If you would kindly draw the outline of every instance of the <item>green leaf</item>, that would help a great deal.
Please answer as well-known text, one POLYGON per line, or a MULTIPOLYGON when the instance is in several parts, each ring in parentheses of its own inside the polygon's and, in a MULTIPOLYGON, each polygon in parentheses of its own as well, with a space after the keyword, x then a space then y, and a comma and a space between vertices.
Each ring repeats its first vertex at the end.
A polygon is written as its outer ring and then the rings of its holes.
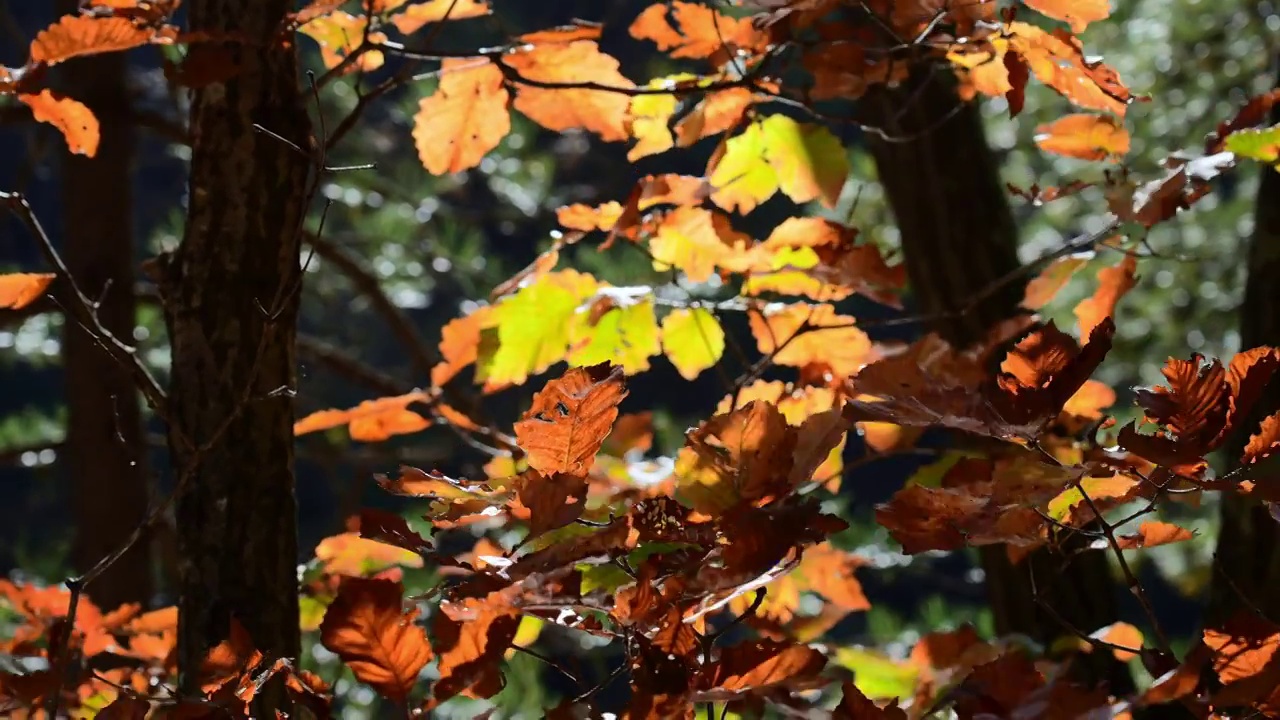
POLYGON ((715 204, 727 210, 747 214, 778 191, 778 181, 776 172, 765 160, 765 137, 761 124, 753 122, 740 134, 727 140, 724 152, 709 170, 709 183, 714 189, 711 198, 715 204))
POLYGON ((897 698, 908 698, 915 692, 919 670, 909 662, 894 660, 884 655, 860 648, 839 648, 835 657, 836 662, 854 673, 854 684, 864 695, 873 700, 885 700, 897 698))
POLYGON ((530 376, 544 371, 553 364, 565 358, 570 342, 569 333, 577 308, 596 291, 598 283, 589 275, 568 270, 546 274, 501 302, 494 312, 497 328, 497 349, 482 340, 477 368, 478 379, 492 385, 521 384, 530 376))
POLYGON ((1268 164, 1280 172, 1280 124, 1268 128, 1241 130, 1233 133, 1226 138, 1225 145, 1226 149, 1239 156, 1248 158, 1268 164))
POLYGON ((674 310, 664 318, 662 326, 662 339, 663 349, 668 358, 685 379, 694 380, 699 374, 719 361, 725 349, 725 334, 719 322, 711 312, 702 308, 674 310))
POLYGON ((652 300, 647 298, 640 302, 611 309, 598 319, 594 327, 589 324, 589 315, 585 313, 576 315, 570 331, 570 343, 573 348, 568 357, 570 363, 579 366, 588 366, 608 362, 621 366, 626 374, 634 374, 650 368, 649 357, 660 353, 659 330, 652 300))

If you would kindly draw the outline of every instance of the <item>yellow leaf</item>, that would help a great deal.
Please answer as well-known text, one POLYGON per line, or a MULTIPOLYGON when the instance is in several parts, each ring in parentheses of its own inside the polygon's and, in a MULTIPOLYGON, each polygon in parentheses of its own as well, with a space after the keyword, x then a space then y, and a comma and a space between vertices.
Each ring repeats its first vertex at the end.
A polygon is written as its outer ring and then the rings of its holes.
POLYGON ((501 70, 491 62, 474 59, 446 59, 443 64, 440 84, 435 93, 422 99, 414 119, 413 137, 423 166, 434 175, 459 172, 476 166, 510 132, 509 97, 501 70))
MULTIPOLYGON (((638 142, 628 153, 628 160, 633 162, 643 157, 663 152, 674 146, 674 139, 669 124, 678 107, 678 100, 674 94, 647 94, 634 96, 631 100, 626 121, 627 129, 638 142)), ((679 83, 696 80, 697 76, 687 73, 653 79, 647 86, 653 88, 667 88, 679 83)))
MULTIPOLYGON (((333 68, 340 64, 346 56, 359 47, 365 38, 368 19, 362 15, 358 16, 342 11, 335 11, 311 21, 299 29, 300 33, 306 35, 316 41, 320 48, 322 61, 326 68, 333 68)), ((363 54, 354 64, 360 69, 367 72, 378 69, 385 60, 380 50, 372 50, 363 54)), ((369 40, 376 42, 381 42, 387 39, 383 32, 369 32, 369 40)))
POLYGON ((681 206, 664 216, 656 233, 649 242, 655 269, 661 271, 674 267, 683 271, 692 282, 707 282, 718 265, 744 251, 751 241, 749 237, 734 230, 726 216, 701 207, 681 206))
POLYGON ((392 545, 361 537, 358 532, 348 532, 326 538, 317 545, 314 556, 323 563, 324 573, 351 576, 365 576, 374 574, 396 565, 418 568, 423 566, 423 559, 418 554, 392 545))
POLYGON ((491 321, 497 329, 497 348, 486 348, 482 338, 477 379, 491 386, 522 383, 531 375, 545 371, 553 364, 564 359, 569 347, 569 331, 574 314, 580 305, 595 294, 598 284, 592 276, 568 270, 545 274, 510 297, 504 299, 491 314, 491 321))
POLYGON ((684 378, 692 381, 703 371, 718 362, 725 348, 725 334, 719 322, 711 312, 703 308, 675 309, 665 317, 662 324, 662 345, 668 358, 684 378))
POLYGON ((727 210, 747 214, 778 191, 778 179, 775 171, 765 160, 765 137, 760 123, 752 122, 742 133, 726 140, 723 153, 708 169, 709 181, 713 188, 711 199, 719 206, 727 210))
POLYGON ((798 203, 819 199, 826 208, 834 207, 849 174, 849 169, 846 152, 836 137, 822 125, 801 124, 784 115, 771 115, 762 124, 764 134, 767 160, 776 172, 780 190, 798 203))
POLYGON ((660 351, 658 327, 652 300, 646 298, 640 302, 610 309, 593 323, 587 313, 576 314, 570 333, 571 350, 568 359, 571 364, 585 366, 608 362, 621 366, 628 376, 650 368, 649 358, 660 351))

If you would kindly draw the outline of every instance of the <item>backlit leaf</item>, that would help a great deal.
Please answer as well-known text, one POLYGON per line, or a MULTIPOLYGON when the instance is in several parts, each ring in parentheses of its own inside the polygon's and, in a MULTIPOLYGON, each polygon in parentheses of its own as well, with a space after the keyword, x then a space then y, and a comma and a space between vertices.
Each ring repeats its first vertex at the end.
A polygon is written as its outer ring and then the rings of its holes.
POLYGON ((479 698, 491 697, 501 691, 505 683, 500 666, 504 654, 514 640, 520 625, 520 616, 500 609, 469 601, 464 607, 452 606, 437 614, 433 622, 435 646, 440 658, 438 669, 440 677, 432 688, 433 701, 440 702, 464 692, 468 697, 479 698))
POLYGON ((798 303, 789 305, 770 305, 762 311, 750 313, 750 325, 761 353, 773 354, 774 363, 802 367, 813 365, 826 366, 837 376, 843 377, 855 374, 867 363, 874 359, 871 342, 865 333, 855 326, 855 318, 837 314, 832 305, 798 303))
POLYGON ((825 206, 832 207, 839 196, 849 172, 846 154, 838 139, 823 126, 798 123, 786 115, 774 114, 762 121, 750 124, 743 132, 727 141, 722 154, 714 158, 708 169, 709 180, 713 187, 712 200, 722 208, 746 214, 780 190, 799 204, 819 198, 825 206))
POLYGON ((1035 141, 1043 151, 1085 160, 1101 160, 1111 157, 1128 154, 1130 143, 1129 134, 1114 116, 1086 114, 1071 114, 1037 127, 1035 141))
POLYGON ((551 381, 535 396, 531 407, 515 425, 516 436, 532 467, 547 475, 555 473, 582 474, 589 470, 618 413, 617 406, 626 395, 621 373, 606 363, 587 368, 572 368, 561 377, 551 381))
POLYGON ((734 230, 726 216, 706 208, 682 206, 665 215, 655 234, 649 241, 655 269, 660 271, 673 267, 680 269, 694 282, 706 282, 720 265, 744 250, 750 243, 749 237, 734 230))
POLYGON ((649 358, 660 352, 659 330, 652 300, 647 298, 637 302, 627 302, 610 308, 597 319, 586 313, 576 314, 569 336, 571 349, 567 359, 571 364, 585 366, 611 362, 622 368, 626 374, 635 374, 650 368, 649 358))
POLYGON ((1140 524, 1137 533, 1121 535, 1118 539, 1118 544, 1121 549, 1136 549, 1154 547, 1189 540, 1195 537, 1193 532, 1173 524, 1162 522, 1149 521, 1140 524))
POLYGON ((695 308, 689 309, 677 309, 668 314, 662 321, 662 343, 664 352, 683 377, 692 381, 702 372, 718 362, 725 349, 725 334, 719 322, 713 314, 704 308, 695 308))
POLYGON ((1225 148, 1236 155, 1249 158, 1272 166, 1280 172, 1280 124, 1264 129, 1245 129, 1234 132, 1226 137, 1225 148))
POLYGON ((1045 307, 1070 280, 1074 273, 1086 265, 1088 260, 1078 257, 1066 257, 1057 259, 1045 267, 1038 276, 1031 280, 1027 285, 1021 306, 1031 310, 1039 310, 1045 307))
MULTIPOLYGON (((368 18, 362 14, 356 15, 342 11, 336 11, 324 15, 302 26, 298 31, 311 38, 319 45, 322 62, 326 68, 335 68, 349 55, 355 51, 364 41, 368 24, 368 18)), ((380 68, 384 61, 383 53, 379 50, 370 50, 361 55, 350 67, 368 72, 380 68)), ((379 31, 367 32, 371 42, 383 42, 387 40, 385 34, 379 31)))
POLYGON ((853 682, 846 682, 842 688, 842 701, 832 712, 833 720, 907 720, 907 713, 898 707, 896 699, 884 707, 878 705, 864 695, 853 682))
POLYGON ((667 51, 672 58, 690 58, 695 59, 714 58, 720 62, 734 56, 739 48, 751 51, 761 51, 767 44, 767 35, 755 28, 751 18, 731 18, 709 6, 676 0, 670 3, 655 3, 640 14, 629 28, 630 34, 637 39, 654 41, 660 50, 667 51))
POLYGON ((553 87, 543 87, 517 82, 514 107, 535 122, 550 130, 562 131, 580 128, 598 134, 604 141, 619 141, 627 138, 626 115, 630 101, 625 94, 599 89, 587 89, 572 86, 593 83, 609 88, 634 89, 635 85, 618 71, 618 60, 600 51, 596 41, 581 40, 576 42, 533 45, 530 49, 503 57, 501 62, 514 69, 522 78, 553 87))
POLYGON ((442 65, 440 83, 435 93, 422 99, 414 119, 413 135, 420 159, 427 170, 436 175, 459 172, 476 166, 510 132, 509 97, 500 68, 491 62, 474 59, 446 59, 442 65))
POLYGON ((18 99, 30 107, 35 120, 53 125, 61 132, 70 152, 89 157, 95 157, 100 139, 100 130, 99 121, 88 107, 76 100, 58 95, 46 89, 37 94, 18 94, 18 99))
POLYGON ((47 273, 7 273, 0 275, 0 309, 18 310, 30 304, 43 295, 57 275, 47 273))
POLYGON ((1099 285, 1092 296, 1079 303, 1074 311, 1080 325, 1080 337, 1087 338, 1098 325, 1107 317, 1114 317, 1119 300, 1135 286, 1137 281, 1137 260, 1134 255, 1126 253, 1117 265, 1104 268, 1098 274, 1099 285))
POLYGON ((391 566, 400 565, 422 568, 423 560, 418 554, 385 543, 363 538, 358 532, 348 532, 323 539, 316 547, 315 557, 323 563, 324 573, 352 576, 373 575, 391 566))
POLYGON ((53 65, 77 56, 126 50, 149 43, 152 38, 152 31, 144 26, 137 25, 125 17, 96 17, 85 15, 64 15, 54 24, 39 32, 30 47, 30 61, 53 65))
MULTIPOLYGON (((460 20, 488 15, 492 10, 486 0, 429 0, 412 4, 388 18, 402 34, 410 35, 429 23, 460 20)), ((404 2, 397 2, 396 7, 404 5, 404 2)))
POLYGON ((402 605, 403 587, 399 582, 377 579, 349 578, 343 581, 336 598, 328 608, 320 628, 322 645, 341 658, 360 681, 366 683, 385 696, 400 701, 406 699, 416 683, 419 672, 432 659, 433 653, 423 628, 415 623, 417 611, 404 612, 402 605))
POLYGON ((569 332, 575 312, 589 298, 595 294, 598 284, 592 276, 569 270, 544 274, 509 297, 504 298, 490 315, 488 322, 497 327, 497 343, 495 348, 486 349, 482 340, 478 361, 479 369, 477 379, 493 386, 522 383, 531 375, 545 371, 553 364, 564 359, 569 349, 569 332))
POLYGON ((1110 16, 1110 0, 1024 0, 1027 6, 1051 18, 1069 23, 1073 31, 1077 33, 1082 32, 1089 23, 1105 19, 1110 16))
POLYGON ((418 432, 430 426, 431 421, 408 407, 415 402, 426 402, 429 398, 423 393, 414 391, 405 395, 368 400, 353 408, 345 410, 332 409, 315 412, 295 422, 294 435, 298 436, 347 424, 353 440, 368 442, 384 441, 393 436, 418 432))

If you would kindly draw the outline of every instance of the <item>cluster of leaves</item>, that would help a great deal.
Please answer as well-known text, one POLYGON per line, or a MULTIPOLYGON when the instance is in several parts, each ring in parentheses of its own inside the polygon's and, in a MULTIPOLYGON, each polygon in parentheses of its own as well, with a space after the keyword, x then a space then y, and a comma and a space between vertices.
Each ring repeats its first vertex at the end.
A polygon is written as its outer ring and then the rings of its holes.
MULTIPOLYGON (((1153 646, 1131 625, 1079 629, 1069 652, 1047 658, 1004 638, 985 642, 970 628, 923 637, 906 661, 884 660, 903 680, 888 687, 868 680, 862 652, 819 641, 842 618, 870 607, 854 574, 865 562, 840 548, 845 523, 821 503, 847 476, 841 456, 849 432, 863 436, 871 459, 911 447, 924 427, 950 428, 986 439, 983 456, 959 459, 935 483, 911 482, 877 510, 877 519, 909 554, 999 543, 1015 560, 1070 533, 1090 533, 1126 567, 1126 553, 1192 538, 1192 531, 1150 518, 1159 504, 1220 490, 1280 502, 1264 464, 1280 443, 1280 415, 1255 428, 1242 426, 1280 362, 1273 348, 1253 348, 1225 362, 1169 359, 1166 386, 1138 394, 1148 427, 1114 427, 1105 414, 1116 394, 1091 378, 1110 350, 1119 300, 1136 281, 1137 257, 1113 231, 1126 221, 1149 227, 1192 205, 1239 156, 1276 163, 1276 129, 1252 130, 1277 97, 1258 97, 1208 141, 1203 156, 1169 158, 1167 174, 1141 183, 1118 171, 1106 180, 1112 229, 1080 249, 1117 253, 1121 260, 1101 273, 1095 295, 1077 308, 1078 334, 1026 317, 1003 324, 976 348, 954 348, 932 334, 906 346, 877 342, 836 304, 855 295, 898 308, 906 274, 849 226, 819 217, 790 217, 761 240, 735 229, 735 221, 776 196, 834 206, 850 174, 843 146, 811 102, 857 99, 875 85, 903 80, 914 62, 938 62, 953 68, 965 95, 1004 96, 1015 115, 1032 76, 1083 110, 1041 128, 1041 149, 1090 160, 1119 160, 1128 149, 1123 114, 1134 96, 1110 67, 1088 57, 1077 34, 1107 14, 1105 1, 1028 0, 1026 7, 1071 27, 1046 30, 993 3, 802 0, 740 3, 758 13, 744 18, 691 2, 653 3, 628 30, 692 70, 636 84, 599 45, 602 28, 584 23, 523 34, 491 49, 445 54, 396 42, 491 13, 484 0, 369 1, 355 14, 337 0, 320 0, 289 17, 281 38, 297 32, 316 40, 332 76, 376 71, 388 58, 439 63, 437 88, 421 100, 412 137, 426 171, 445 174, 475 167, 509 133, 511 109, 553 132, 582 131, 629 146, 632 161, 712 139, 717 145, 703 175, 650 174, 616 202, 563 207, 554 244, 477 309, 445 327, 428 388, 302 417, 295 435, 346 426, 354 439, 373 442, 445 424, 495 451, 484 478, 461 479, 408 467, 378 483, 391 494, 426 500, 428 537, 395 514, 365 510, 349 532, 322 542, 303 584, 304 623, 363 683, 403 706, 429 711, 456 697, 491 698, 504 687, 503 662, 545 632, 585 635, 616 648, 632 686, 628 717, 690 717, 699 703, 721 703, 736 712, 827 706, 837 718, 920 718, 949 708, 962 718, 1123 712, 1177 700, 1204 715, 1237 705, 1277 713, 1273 658, 1280 630, 1250 616, 1213 629, 1182 660, 1173 655, 1153 618, 1153 646), (660 354, 690 380, 713 367, 727 377, 727 396, 671 457, 661 456, 644 413, 620 414, 628 377, 646 371, 660 354), (700 303, 676 286, 625 288, 559 265, 562 250, 590 242, 639 248, 658 269, 736 289, 731 299, 700 303), (570 368, 545 383, 511 433, 478 422, 443 399, 467 375, 486 394, 524 383, 564 362, 570 368), (1094 651, 1141 659, 1158 682, 1132 698, 1074 684, 1068 673, 1074 656, 1094 651), (1213 478, 1204 459, 1240 430, 1252 434, 1237 471, 1213 478), (437 582, 425 596, 407 598, 397 565, 430 568, 437 582), (756 351, 738 347, 722 321, 730 313, 746 314, 756 351), (736 381, 725 371, 730 347, 743 367, 736 381), (790 381, 762 379, 782 368, 790 381), (797 70, 808 83, 782 82, 797 70)), ((176 611, 126 607, 105 615, 86 603, 72 614, 63 590, 4 584, 0 590, 22 619, 4 651, 60 669, 0 675, 0 708, 16 713, 58 696, 62 705, 113 717, 143 717, 153 705, 187 715, 239 712, 270 677, 283 674, 294 700, 326 716, 330 688, 287 658, 264 658, 238 627, 201 668, 205 697, 180 699, 158 691, 172 684, 176 611)), ((220 82, 235 74, 233 37, 192 37, 167 24, 176 2, 97 0, 36 36, 27 66, 0 73, 0 86, 62 131, 71 150, 92 155, 98 136, 85 106, 41 86, 44 68, 69 58, 154 44, 186 44, 189 84, 220 82)), ((1028 311, 1042 308, 1081 264, 1065 252, 1048 259, 1023 300, 1028 311)), ((0 307, 22 307, 44 292, 53 276, 0 276, 0 307)), ((588 715, 611 676, 547 711, 560 718, 588 715)), ((1042 202, 1072 189, 1034 189, 1042 202)))

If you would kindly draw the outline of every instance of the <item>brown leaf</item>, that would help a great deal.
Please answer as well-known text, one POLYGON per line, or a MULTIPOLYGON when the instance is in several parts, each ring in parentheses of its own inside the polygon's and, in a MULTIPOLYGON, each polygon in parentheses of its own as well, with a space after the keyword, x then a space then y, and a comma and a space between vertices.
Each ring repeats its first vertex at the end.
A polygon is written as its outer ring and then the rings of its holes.
POLYGON ((878 706, 857 689, 853 682, 846 682, 842 687, 842 701, 833 711, 832 716, 833 720, 907 720, 908 716, 905 711, 898 707, 896 699, 883 707, 878 706))
POLYGON ((416 683, 419 672, 431 659, 433 654, 424 630, 414 622, 418 611, 405 612, 402 607, 403 587, 399 582, 378 579, 348 578, 343 581, 337 597, 328 608, 320 628, 322 645, 341 657, 358 679, 385 696, 401 702, 405 700, 416 683))
POLYGON ((237 677, 251 670, 261 662, 263 655, 257 650, 251 637, 239 621, 231 618, 228 636, 220 643, 208 651, 203 661, 201 669, 202 687, 207 694, 213 692, 237 677))
POLYGON ((514 427, 520 447, 526 452, 530 466, 546 475, 561 473, 585 476, 618 414, 617 406, 626 396, 621 369, 603 363, 587 368, 572 368, 560 378, 550 381, 534 398, 531 408, 514 427))
POLYGON ((30 304, 43 295, 57 275, 47 273, 7 273, 0 275, 0 309, 18 310, 30 304))
POLYGON ((1190 360, 1169 359, 1162 371, 1170 386, 1137 391, 1137 403, 1144 408, 1147 419, 1163 426, 1168 434, 1151 436, 1139 434, 1132 423, 1121 430, 1118 441, 1123 448, 1155 462, 1169 466, 1184 474, 1196 474, 1204 467, 1203 456, 1217 447, 1225 438, 1228 414, 1232 399, 1225 368, 1216 360, 1204 367, 1202 355, 1194 354, 1190 360))
POLYGON ((110 704, 102 708, 95 717, 99 720, 144 720, 151 708, 150 703, 134 696, 120 692, 110 704))
POLYGON ((702 670, 699 685, 702 691, 696 696, 700 699, 729 699, 736 695, 778 686, 810 687, 827 664, 827 658, 823 653, 808 646, 765 640, 725 647, 716 661, 702 670))
POLYGON ((1021 306, 1031 310, 1041 310, 1069 282, 1074 273, 1084 266, 1087 260, 1077 257, 1064 257, 1056 260, 1045 267, 1036 278, 1032 279, 1027 285, 1021 306))
POLYGON ((403 517, 394 513, 366 507, 360 511, 358 529, 361 537, 387 544, 415 553, 421 553, 431 549, 431 543, 411 528, 403 517))
POLYGON ((580 517, 584 509, 588 486, 585 477, 563 473, 553 473, 548 477, 529 469, 515 480, 518 503, 529 511, 529 540, 548 531, 570 524, 580 517))
POLYGON ((432 623, 435 645, 440 658, 438 670, 440 677, 432 688, 433 700, 438 703, 462 693, 471 698, 491 698, 506 685, 500 668, 503 655, 514 639, 520 622, 520 615, 477 602, 470 602, 461 608, 453 608, 458 618, 450 617, 449 612, 439 612, 432 623))

